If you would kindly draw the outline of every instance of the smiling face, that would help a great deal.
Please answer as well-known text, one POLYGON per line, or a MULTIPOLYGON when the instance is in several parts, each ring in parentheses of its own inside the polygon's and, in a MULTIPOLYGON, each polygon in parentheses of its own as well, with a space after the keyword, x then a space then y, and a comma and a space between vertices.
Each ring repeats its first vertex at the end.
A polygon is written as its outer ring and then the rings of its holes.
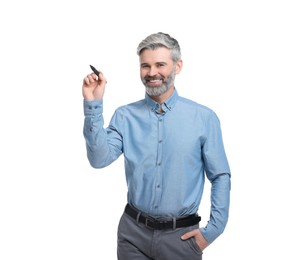
POLYGON ((170 92, 173 93, 174 85, 175 75, 179 73, 181 69, 182 65, 182 61, 180 60, 175 64, 171 57, 171 51, 165 47, 161 47, 154 50, 149 49, 145 49, 141 52, 140 57, 140 73, 141 79, 146 88, 147 94, 152 97, 158 97, 166 94, 170 92))

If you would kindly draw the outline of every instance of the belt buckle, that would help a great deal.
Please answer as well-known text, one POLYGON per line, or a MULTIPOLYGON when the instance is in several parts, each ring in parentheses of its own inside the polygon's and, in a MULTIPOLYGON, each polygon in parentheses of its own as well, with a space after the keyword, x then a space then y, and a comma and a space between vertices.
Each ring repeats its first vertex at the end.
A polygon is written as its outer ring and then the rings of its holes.
POLYGON ((168 227, 167 226, 168 221, 166 220, 157 220, 146 217, 145 220, 145 226, 151 229, 156 229, 160 230, 168 227))

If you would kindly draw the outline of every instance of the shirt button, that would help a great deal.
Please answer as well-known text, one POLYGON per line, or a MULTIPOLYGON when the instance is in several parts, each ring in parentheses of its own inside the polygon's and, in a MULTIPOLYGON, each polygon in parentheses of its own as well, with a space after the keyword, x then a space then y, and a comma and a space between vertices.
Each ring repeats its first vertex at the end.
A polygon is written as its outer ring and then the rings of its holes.
POLYGON ((158 165, 159 167, 161 164, 161 162, 159 162, 158 165))
POLYGON ((160 188, 160 185, 158 183, 157 188, 160 188))
POLYGON ((162 140, 159 140, 159 143, 162 143, 162 140))

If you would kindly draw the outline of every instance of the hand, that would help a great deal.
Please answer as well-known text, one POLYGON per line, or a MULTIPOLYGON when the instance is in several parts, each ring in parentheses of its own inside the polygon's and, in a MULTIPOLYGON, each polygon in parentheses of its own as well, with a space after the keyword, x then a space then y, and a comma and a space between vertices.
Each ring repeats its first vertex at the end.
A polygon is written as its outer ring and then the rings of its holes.
POLYGON ((199 229, 196 229, 186 233, 182 236, 181 237, 182 240, 187 240, 193 237, 195 238, 195 240, 199 247, 202 251, 209 245, 208 241, 204 238, 199 229))
POLYGON ((105 88, 105 86, 107 82, 106 78, 103 75, 101 71, 99 74, 99 77, 92 73, 86 76, 83 81, 82 92, 83 96, 85 100, 95 100, 102 99, 104 94, 105 88))

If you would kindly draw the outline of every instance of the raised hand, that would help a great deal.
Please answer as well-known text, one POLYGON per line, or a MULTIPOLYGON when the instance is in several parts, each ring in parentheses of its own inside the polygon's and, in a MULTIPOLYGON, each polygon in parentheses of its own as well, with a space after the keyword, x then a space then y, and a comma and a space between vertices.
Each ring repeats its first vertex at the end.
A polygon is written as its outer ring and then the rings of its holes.
POLYGON ((99 72, 99 76, 93 73, 87 75, 83 80, 82 92, 84 99, 89 101, 92 100, 97 100, 102 99, 104 94, 105 88, 107 81, 102 72, 100 70, 99 72))

